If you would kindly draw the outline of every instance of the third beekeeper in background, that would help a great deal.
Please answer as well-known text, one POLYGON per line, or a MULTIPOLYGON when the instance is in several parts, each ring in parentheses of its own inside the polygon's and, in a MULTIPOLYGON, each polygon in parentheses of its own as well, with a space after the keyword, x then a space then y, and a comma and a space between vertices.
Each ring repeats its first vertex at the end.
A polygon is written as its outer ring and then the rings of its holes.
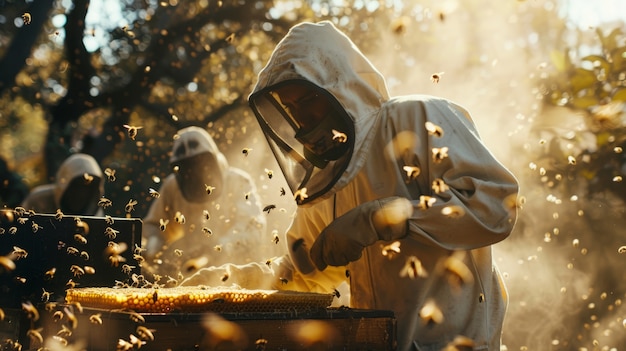
POLYGON ((350 286, 350 308, 392 310, 397 318, 398 346, 400 350, 440 350, 455 343, 469 345, 476 350, 500 350, 501 331, 507 302, 505 288, 492 259, 492 245, 506 238, 510 234, 516 219, 516 198, 518 186, 515 178, 484 145, 467 111, 458 105, 441 98, 419 95, 390 97, 383 77, 350 39, 329 22, 296 25, 277 46, 260 76, 249 101, 298 204, 294 220, 287 232, 288 256, 275 260, 269 269, 260 264, 243 266, 230 265, 201 270, 184 284, 218 285, 221 270, 231 271, 231 280, 247 288, 263 284, 257 271, 263 268, 273 288, 329 292, 347 280, 350 286))

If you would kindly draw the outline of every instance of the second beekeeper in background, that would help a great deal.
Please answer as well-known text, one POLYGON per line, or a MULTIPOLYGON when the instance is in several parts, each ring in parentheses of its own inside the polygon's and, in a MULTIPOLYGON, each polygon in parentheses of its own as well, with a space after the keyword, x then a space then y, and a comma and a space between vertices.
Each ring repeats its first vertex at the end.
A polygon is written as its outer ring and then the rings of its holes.
POLYGON ((149 269, 155 273, 176 277, 180 271, 184 276, 205 265, 219 265, 227 262, 242 263, 261 260, 268 254, 265 249, 272 244, 266 233, 266 222, 255 185, 249 174, 240 169, 230 166, 226 158, 207 131, 201 127, 192 126, 180 130, 175 136, 170 161, 172 172, 164 181, 146 216, 143 220, 143 236, 146 241, 146 255, 149 269))

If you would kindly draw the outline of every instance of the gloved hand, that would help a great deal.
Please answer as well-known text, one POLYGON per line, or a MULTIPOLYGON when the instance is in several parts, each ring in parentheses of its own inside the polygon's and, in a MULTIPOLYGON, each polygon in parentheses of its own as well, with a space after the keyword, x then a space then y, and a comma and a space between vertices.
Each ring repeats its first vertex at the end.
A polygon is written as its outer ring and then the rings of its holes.
POLYGON ((408 221, 413 212, 413 206, 408 199, 400 197, 389 197, 364 203, 358 206, 337 218, 324 229, 317 238, 310 250, 310 258, 319 270, 324 270, 328 265, 337 266, 342 266, 357 260, 361 257, 363 249, 379 240, 389 241, 404 237, 407 233, 408 221))

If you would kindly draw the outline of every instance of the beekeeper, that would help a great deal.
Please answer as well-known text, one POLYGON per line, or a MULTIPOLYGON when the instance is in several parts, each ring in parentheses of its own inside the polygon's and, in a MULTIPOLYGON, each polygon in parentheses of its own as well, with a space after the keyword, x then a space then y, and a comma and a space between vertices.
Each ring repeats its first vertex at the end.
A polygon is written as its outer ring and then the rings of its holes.
MULTIPOLYGON (((500 350, 501 331, 507 302, 506 291, 492 258, 492 245, 508 237, 516 220, 516 199, 518 186, 515 178, 484 145, 467 111, 458 105, 441 98, 419 95, 390 97, 383 77, 350 39, 329 22, 296 24, 277 46, 259 77, 249 101, 298 204, 295 217, 286 234, 289 254, 275 262, 271 270, 265 269, 265 274, 283 282, 272 284, 274 288, 329 292, 347 280, 350 287, 350 308, 393 310, 397 321, 398 350, 440 350, 455 343, 478 350, 500 350)), ((185 283, 219 284, 214 273, 227 268, 245 287, 260 284, 260 275, 252 275, 247 267, 224 266, 202 270, 185 283)))
POLYGON ((227 262, 242 263, 261 260, 265 255, 272 256, 263 249, 270 248, 271 240, 265 232, 266 226, 266 219, 262 210, 256 187, 249 174, 240 169, 229 166, 226 158, 207 131, 199 127, 193 126, 179 130, 175 136, 170 161, 172 173, 167 176, 158 190, 146 216, 143 220, 143 236, 147 241, 145 246, 147 250, 145 254, 154 271, 160 274, 177 277, 179 272, 186 275, 205 265, 217 265, 227 262))
POLYGON ((63 214, 78 215, 103 215, 103 209, 98 206, 98 201, 104 193, 104 179, 102 170, 96 160, 91 155, 80 153, 75 153, 66 158, 60 166, 57 172, 53 183, 40 185, 32 189, 21 205, 27 210, 32 210, 39 213, 56 213, 59 209, 63 214))

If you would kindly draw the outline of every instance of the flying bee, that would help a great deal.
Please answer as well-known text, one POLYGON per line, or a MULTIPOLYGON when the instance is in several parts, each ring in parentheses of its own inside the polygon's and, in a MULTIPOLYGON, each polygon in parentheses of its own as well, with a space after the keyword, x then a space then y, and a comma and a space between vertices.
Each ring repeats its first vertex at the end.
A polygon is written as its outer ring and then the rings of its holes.
POLYGON ((93 175, 86 173, 83 174, 83 179, 85 184, 90 184, 92 183, 94 179, 93 175))
POLYGON ((429 135, 432 135, 437 137, 441 137, 445 134, 444 133, 443 129, 439 126, 429 121, 428 121, 426 122, 425 123, 425 127, 428 132, 429 135))
POLYGON ((286 195, 286 191, 285 191, 284 187, 281 187, 280 192, 280 196, 284 196, 286 195))
POLYGON ((304 199, 308 198, 307 189, 306 187, 299 189, 295 192, 294 197, 294 199, 298 202, 304 201, 304 199))
POLYGON ((32 20, 32 17, 30 13, 25 13, 21 16, 25 25, 27 25, 31 24, 32 20))
POLYGON ((154 198, 158 198, 160 197, 160 193, 156 190, 152 188, 149 188, 149 192, 150 196, 154 198))
POLYGON ((33 346, 33 344, 37 344, 42 345, 44 340, 44 339, 41 333, 43 330, 42 326, 41 328, 33 329, 29 329, 26 334, 29 337, 31 341, 31 346, 33 346))
POLYGON ((442 179, 438 178, 432 182, 432 189, 438 194, 446 191, 449 190, 449 187, 442 179))
POLYGON ((0 228, 0 235, 1 235, 5 234, 6 230, 4 228, 0 228))
POLYGON ((17 260, 24 258, 25 258, 28 256, 28 252, 25 250, 19 247, 15 246, 13 246, 13 249, 12 254, 16 259, 17 260))
POLYGON ((222 251, 222 246, 220 245, 215 245, 214 248, 215 251, 220 252, 222 251))
POLYGON ((90 257, 88 252, 84 251, 83 250, 80 254, 80 257, 84 259, 86 261, 88 261, 90 257))
POLYGON ((133 254, 133 258, 138 264, 142 264, 145 260, 144 257, 138 254, 133 254))
POLYGON ((265 171, 269 179, 272 179, 273 175, 273 171, 269 169, 265 168, 265 171))
POLYGON ((248 200, 250 196, 250 192, 246 192, 245 194, 244 192, 244 196, 245 200, 248 200))
POLYGON ((244 148, 242 149, 242 153, 244 156, 248 156, 249 154, 252 150, 251 148, 244 148))
POLYGON ((180 224, 184 224, 185 222, 185 217, 181 212, 177 211, 175 214, 175 218, 174 218, 176 223, 180 224))
POLYGON ((274 244, 278 244, 278 243, 280 240, 277 229, 272 231, 273 236, 272 241, 274 244))
POLYGON ((141 325, 137 327, 136 331, 140 338, 147 340, 154 341, 154 335, 153 333, 157 330, 153 329, 149 329, 146 327, 141 325))
POLYGON ((44 273, 44 277, 49 280, 49 279, 53 279, 56 272, 56 268, 54 267, 44 273))
POLYGON ((16 266, 14 262, 10 257, 4 256, 0 256, 0 273, 6 272, 10 272, 15 270, 16 266))
POLYGON ((421 172, 420 168, 415 166, 409 166, 405 165, 404 167, 403 165, 403 169, 406 173, 407 177, 406 182, 408 183, 413 180, 417 178, 421 172))
POLYGON ((229 278, 229 274, 228 273, 224 273, 222 277, 221 276, 221 281, 224 282, 226 282, 228 279, 229 278))
POLYGON ((62 337, 57 335, 53 335, 51 339, 58 343, 63 347, 67 347, 69 343, 68 340, 62 337))
POLYGON ((208 195, 211 195, 212 193, 215 189, 215 188, 216 187, 212 186, 205 184, 205 190, 208 195))
POLYGON ((175 249, 174 252, 178 257, 179 255, 179 257, 183 255, 183 250, 179 249, 175 249))
POLYGON ((269 340, 261 338, 255 341, 255 349, 258 350, 265 350, 267 346, 269 340))
POLYGON ((441 78, 441 76, 446 72, 439 72, 431 75, 431 81, 434 83, 438 83, 441 78))
POLYGON ((96 272, 94 267, 88 266, 84 266, 84 268, 83 268, 86 274, 90 274, 91 275, 95 274, 95 272, 96 272))
POLYGON ((136 266, 132 266, 127 264, 123 264, 121 269, 124 274, 130 275, 132 272, 135 267, 136 269, 136 266))
POLYGON ((267 259, 265 263, 267 266, 271 268, 272 263, 272 259, 267 259))
POLYGON ((72 331, 68 326, 64 325, 62 325, 60 330, 57 332, 57 336, 63 337, 67 337, 71 336, 73 332, 72 331))
POLYGON ((78 283, 74 282, 73 279, 69 279, 66 283, 65 285, 66 289, 71 289, 75 288, 78 283))
POLYGON ((104 232, 105 236, 111 240, 115 239, 119 231, 111 227, 106 227, 104 232))
POLYGON ((136 254, 141 254, 141 253, 146 251, 147 249, 142 248, 142 247, 137 244, 135 244, 135 247, 133 251, 136 254))
POLYGON ((22 308, 26 313, 29 319, 35 322, 39 319, 39 312, 35 306, 29 301, 24 301, 26 302, 22 302, 22 308))
POLYGON ((288 279, 284 278, 285 277, 280 277, 279 279, 283 285, 286 285, 288 283, 288 279))
POLYGON ((62 220, 62 219, 64 215, 60 208, 58 210, 57 208, 55 215, 55 219, 59 221, 62 220))
POLYGON ((71 247, 67 247, 66 252, 71 255, 78 255, 80 251, 76 248, 74 247, 69 246, 71 247))
POLYGON ((395 241, 388 245, 384 245, 382 248, 382 254, 388 258, 391 259, 395 257, 395 255, 400 253, 400 247, 401 243, 399 241, 395 241))
POLYGON ((461 217, 465 214, 465 210, 462 207, 454 205, 450 205, 452 206, 447 206, 443 208, 442 207, 441 213, 445 216, 451 218, 457 218, 461 217))
POLYGON ((263 208, 263 211, 268 213, 269 214, 271 210, 275 209, 276 207, 275 205, 271 204, 272 205, 268 205, 263 208))
POLYGON ((444 317, 443 313, 440 309, 436 304, 434 300, 429 299, 420 310, 419 315, 424 323, 428 325, 439 324, 443 321, 444 317))
POLYGON ((104 174, 106 175, 109 182, 114 182, 116 179, 116 171, 115 169, 107 168, 104 170, 104 174))
POLYGON ((79 266, 75 265, 71 265, 73 266, 70 266, 70 271, 73 273, 74 277, 80 277, 85 274, 85 270, 79 266))
POLYGON ((336 289, 334 289, 333 294, 335 296, 338 298, 342 297, 341 296, 340 292, 336 289))
POLYGON ((123 126, 127 129, 127 133, 128 135, 131 140, 135 140, 136 137, 138 133, 138 130, 144 128, 141 126, 133 126, 125 124, 123 126))
POLYGON ((210 220, 210 214, 208 210, 203 210, 203 216, 204 220, 210 220))
POLYGON ((135 210, 134 206, 137 205, 138 202, 136 200, 130 199, 128 203, 125 206, 125 212, 129 213, 135 210))
POLYGON ((63 319, 64 315, 62 311, 55 311, 53 315, 53 318, 54 322, 58 322, 58 321, 63 319))
POLYGON ((436 201, 437 199, 433 197, 422 195, 420 197, 420 201, 417 207, 422 210, 425 210, 432 207, 436 201))
POLYGON ((442 147, 440 148, 432 148, 432 152, 433 162, 436 163, 441 163, 444 159, 448 157, 448 152, 449 148, 447 147, 442 147))
POLYGON ((53 293, 49 292, 42 288, 43 291, 42 294, 41 298, 44 303, 45 303, 49 302, 51 294, 53 293))
POLYGON ((98 202, 98 206, 103 207, 101 208, 106 208, 112 206, 112 201, 104 197, 101 197, 98 202))
POLYGON ((43 226, 41 226, 34 222, 32 222, 31 228, 33 232, 33 233, 37 233, 40 229, 43 229, 43 226))
POLYGON ((17 219, 18 223, 22 225, 26 223, 27 222, 29 218, 25 217, 21 217, 17 219))
POLYGON ((102 314, 100 313, 95 313, 97 314, 90 315, 89 319, 92 324, 97 324, 101 325, 103 322, 102 318, 102 314))
POLYGON ((207 227, 203 227, 202 230, 203 233, 207 236, 211 236, 213 234, 211 229, 207 227))
POLYGON ((160 226, 159 226, 161 231, 165 231, 168 223, 169 223, 169 220, 165 220, 161 218, 159 221, 160 221, 160 226))
POLYGON ((79 243, 82 244, 87 244, 87 239, 83 236, 79 234, 75 234, 74 236, 74 240, 79 243))
POLYGON ((106 215, 105 217, 105 221, 108 225, 112 225, 114 224, 114 220, 110 215, 106 215))
POLYGON ((129 313, 129 318, 133 321, 137 323, 145 323, 145 318, 140 314, 136 312, 132 311, 130 312, 129 313))
POLYGON ((17 233, 17 227, 13 226, 11 228, 10 226, 8 233, 9 231, 9 234, 13 235, 17 233))
POLYGON ((427 277, 428 273, 427 272, 422 265, 421 261, 415 256, 409 256, 406 261, 404 266, 400 273, 400 277, 409 277, 410 279, 414 279, 418 277, 427 277))
POLYGON ((332 131, 333 135, 332 140, 336 141, 340 143, 346 143, 348 138, 346 134, 342 132, 332 129, 332 131))

